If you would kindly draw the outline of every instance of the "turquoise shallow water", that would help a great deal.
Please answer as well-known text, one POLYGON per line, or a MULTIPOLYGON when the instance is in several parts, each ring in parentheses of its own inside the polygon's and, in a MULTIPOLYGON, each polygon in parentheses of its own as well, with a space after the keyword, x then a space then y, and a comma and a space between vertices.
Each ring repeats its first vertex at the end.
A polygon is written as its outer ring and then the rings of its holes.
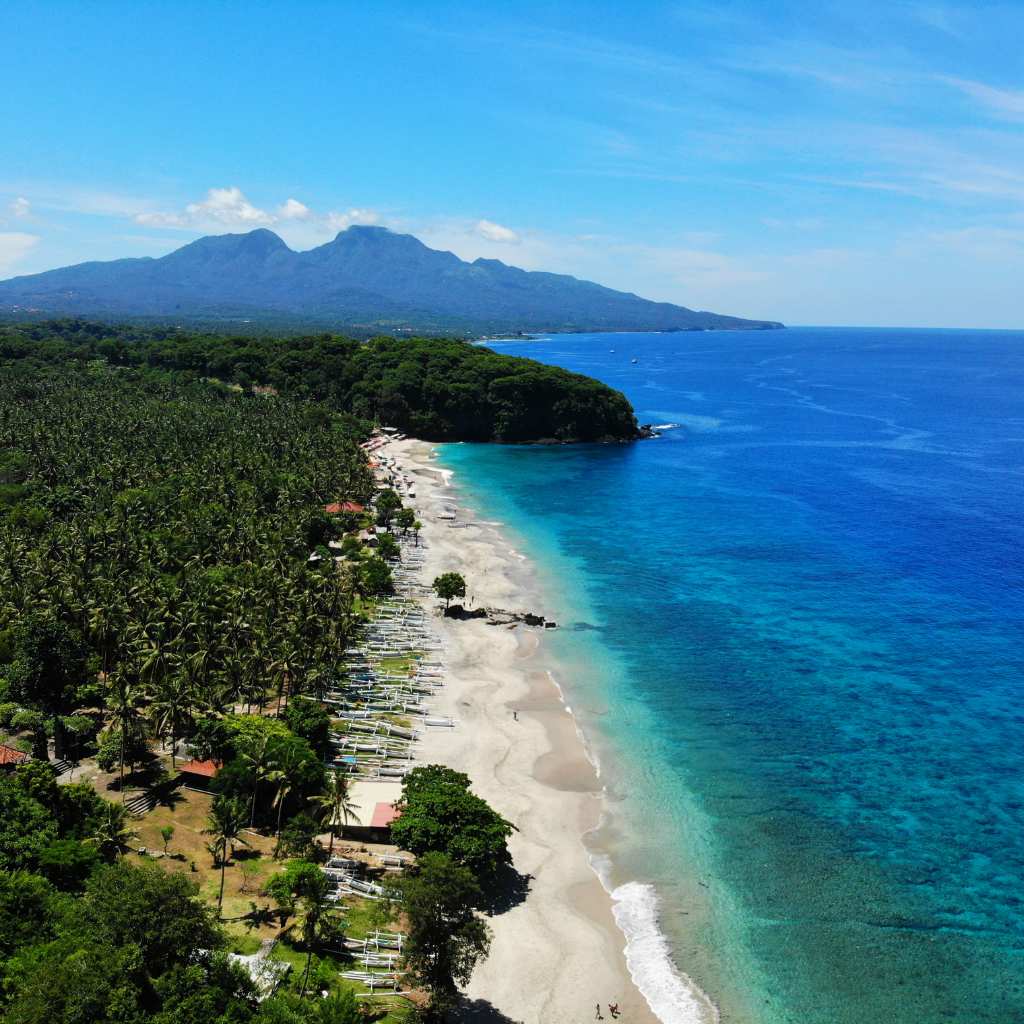
MULTIPOLYGON (((563 628, 554 640, 568 697, 600 759, 612 813, 599 845, 613 855, 612 885, 636 880, 658 893, 661 925, 677 965, 717 999, 726 1020, 780 1022, 1012 1022, 1024 1016, 1024 333, 807 329, 752 334, 578 335, 494 347, 589 373, 627 392, 643 421, 676 425, 657 440, 632 445, 559 448, 447 446, 443 456, 483 513, 503 520, 542 569, 563 628)), ((659 967, 650 966, 643 983, 666 1019, 686 1019, 659 967)), ((658 950, 637 940, 634 966, 658 950)), ((650 892, 619 891, 623 905, 650 892)))

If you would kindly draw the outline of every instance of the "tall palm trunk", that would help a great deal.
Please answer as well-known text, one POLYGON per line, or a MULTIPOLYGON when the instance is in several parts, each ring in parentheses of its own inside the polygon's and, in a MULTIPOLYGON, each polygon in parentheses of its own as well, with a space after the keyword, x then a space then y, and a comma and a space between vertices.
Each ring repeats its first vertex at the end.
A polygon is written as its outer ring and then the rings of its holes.
POLYGON ((226 844, 221 853, 221 871, 220 886, 218 902, 218 918, 221 914, 225 883, 225 877, 227 854, 226 844))
POLYGON ((276 835, 276 843, 274 853, 274 859, 278 857, 280 850, 281 841, 280 841, 282 813, 283 813, 284 798, 279 795, 279 804, 278 808, 275 837, 276 835))
POLYGON ((125 761, 125 730, 123 721, 121 726, 120 749, 120 788, 122 803, 123 805, 125 801, 124 773, 125 761))
POLYGON ((310 971, 313 950, 311 944, 307 952, 307 956, 300 994, 300 998, 304 998, 306 993, 307 983, 310 971))

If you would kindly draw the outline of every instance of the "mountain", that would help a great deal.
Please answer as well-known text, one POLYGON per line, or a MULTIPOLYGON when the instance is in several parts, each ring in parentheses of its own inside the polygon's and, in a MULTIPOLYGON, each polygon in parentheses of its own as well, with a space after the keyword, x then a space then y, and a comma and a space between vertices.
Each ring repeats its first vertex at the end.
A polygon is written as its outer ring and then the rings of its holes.
POLYGON ((492 259, 462 260, 450 252, 431 249, 414 237, 379 227, 353 226, 338 234, 334 240, 309 251, 295 252, 270 230, 203 237, 163 257, 85 263, 0 282, 0 313, 34 313, 185 320, 235 319, 446 332, 633 330, 767 329, 783 326, 775 322, 747 320, 648 300, 565 275, 524 271, 492 259))

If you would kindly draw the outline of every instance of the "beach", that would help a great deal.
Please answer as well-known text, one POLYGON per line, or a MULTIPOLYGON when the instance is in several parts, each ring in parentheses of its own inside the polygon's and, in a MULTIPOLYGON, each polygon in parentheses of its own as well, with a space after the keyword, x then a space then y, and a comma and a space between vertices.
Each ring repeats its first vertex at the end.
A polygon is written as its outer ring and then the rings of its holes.
MULTIPOLYGON (((652 1022, 657 1020, 630 978, 623 952, 625 941, 612 916, 612 902, 590 864, 582 837, 599 823, 602 810, 601 785, 574 720, 564 704, 545 653, 544 628, 442 618, 438 612, 437 626, 446 646, 447 683, 435 699, 435 710, 456 720, 454 730, 429 730, 419 749, 420 761, 447 765, 469 775, 475 791, 518 827, 509 844, 520 880, 503 911, 489 918, 494 937, 490 955, 476 970, 465 992, 481 1012, 491 1007, 503 1016, 480 1018, 528 1023, 595 1020, 595 1003, 609 1020, 608 1003, 618 1004, 623 1021, 652 1022)), ((437 516, 458 504, 447 473, 436 464, 432 445, 410 440, 388 443, 386 452, 414 482, 415 500, 427 552, 424 580, 447 571, 460 572, 467 580, 467 606, 544 614, 543 596, 531 578, 530 563, 512 548, 497 526, 475 519, 471 510, 458 506, 455 526, 437 516)))

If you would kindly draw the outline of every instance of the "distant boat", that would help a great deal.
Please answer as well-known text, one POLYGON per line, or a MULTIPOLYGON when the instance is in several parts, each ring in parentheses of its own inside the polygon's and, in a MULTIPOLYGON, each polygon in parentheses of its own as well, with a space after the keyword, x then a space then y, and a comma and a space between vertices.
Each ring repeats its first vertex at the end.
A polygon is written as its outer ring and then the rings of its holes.
POLYGON ((636 364, 638 363, 638 359, 635 357, 630 361, 634 364, 636 364))
POLYGON ((614 354, 616 350, 614 349, 610 349, 609 351, 614 354))

